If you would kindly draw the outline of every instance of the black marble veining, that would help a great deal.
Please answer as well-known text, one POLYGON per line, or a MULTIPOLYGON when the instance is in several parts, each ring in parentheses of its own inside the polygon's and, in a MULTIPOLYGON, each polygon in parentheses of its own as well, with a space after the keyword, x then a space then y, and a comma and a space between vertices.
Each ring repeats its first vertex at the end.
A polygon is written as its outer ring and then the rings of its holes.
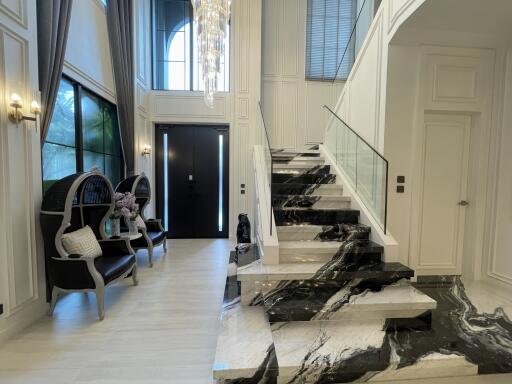
POLYGON ((312 184, 294 183, 288 182, 286 183, 272 183, 272 191, 274 195, 311 195, 323 185, 321 184, 312 184))
POLYGON ((387 286, 405 278, 410 278, 415 274, 412 270, 398 263, 385 263, 381 261, 382 247, 377 244, 363 240, 349 240, 341 243, 339 250, 333 258, 327 263, 310 279, 299 281, 282 281, 275 288, 257 295, 250 305, 263 305, 268 313, 270 321, 274 322, 285 321, 306 321, 319 318, 319 314, 326 306, 327 302, 331 303, 321 315, 323 319, 327 319, 349 302, 350 298, 366 291, 371 292, 377 292, 387 286), (332 298, 336 297, 335 303, 332 298))
POLYGON ((512 322, 501 308, 496 308, 493 313, 479 312, 467 295, 460 279, 455 277, 449 285, 445 281, 441 284, 434 284, 430 282, 423 286, 420 284, 416 287, 435 299, 438 304, 437 309, 432 311, 431 329, 408 329, 405 321, 395 320, 388 320, 385 325, 385 336, 380 346, 359 350, 347 358, 337 360, 320 366, 313 361, 322 358, 314 354, 329 340, 320 337, 305 356, 301 370, 288 383, 305 383, 304 378, 307 378, 307 383, 325 384, 329 383, 362 382, 370 381, 372 377, 389 368, 392 360, 399 363, 393 369, 400 369, 413 366, 422 358, 434 353, 445 355, 457 355, 463 357, 469 362, 477 366, 479 374, 502 373, 512 373, 512 322))
POLYGON ((371 227, 361 224, 348 224, 344 224, 330 225, 322 227, 322 231, 317 235, 315 240, 328 241, 338 241, 361 240, 369 240, 371 231, 371 227))
POLYGON ((357 224, 359 219, 360 212, 358 210, 344 209, 314 209, 306 208, 302 209, 286 208, 274 208, 274 214, 276 225, 280 226, 301 224, 322 225, 347 224, 357 224))
POLYGON ((305 171, 278 171, 273 173, 272 178, 272 183, 282 183, 315 184, 330 184, 335 183, 336 177, 334 174, 330 174, 330 166, 323 165, 325 166, 316 166, 312 168, 305 171))

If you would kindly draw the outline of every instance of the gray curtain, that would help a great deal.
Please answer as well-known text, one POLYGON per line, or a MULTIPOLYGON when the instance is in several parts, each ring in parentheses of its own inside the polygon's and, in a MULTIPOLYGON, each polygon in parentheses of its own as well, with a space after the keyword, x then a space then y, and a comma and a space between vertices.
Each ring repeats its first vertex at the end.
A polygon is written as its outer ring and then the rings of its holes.
POLYGON ((107 20, 109 35, 109 40, 112 58, 116 91, 117 106, 120 132, 127 176, 134 176, 135 168, 134 127, 134 90, 132 36, 133 36, 132 17, 132 0, 108 0, 107 5, 107 20))
POLYGON ((42 110, 41 121, 41 145, 43 145, 47 134, 54 108, 61 77, 67 42, 73 0, 37 0, 37 16, 38 50, 39 84, 41 95, 42 110))

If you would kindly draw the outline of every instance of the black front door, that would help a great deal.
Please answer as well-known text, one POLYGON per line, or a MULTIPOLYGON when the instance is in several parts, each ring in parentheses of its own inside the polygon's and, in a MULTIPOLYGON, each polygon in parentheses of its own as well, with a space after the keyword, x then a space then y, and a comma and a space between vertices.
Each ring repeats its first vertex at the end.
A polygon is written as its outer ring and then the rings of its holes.
POLYGON ((162 220, 169 238, 228 238, 229 182, 229 139, 228 128, 224 126, 201 125, 157 125, 156 129, 157 165, 156 163, 157 214, 162 220))

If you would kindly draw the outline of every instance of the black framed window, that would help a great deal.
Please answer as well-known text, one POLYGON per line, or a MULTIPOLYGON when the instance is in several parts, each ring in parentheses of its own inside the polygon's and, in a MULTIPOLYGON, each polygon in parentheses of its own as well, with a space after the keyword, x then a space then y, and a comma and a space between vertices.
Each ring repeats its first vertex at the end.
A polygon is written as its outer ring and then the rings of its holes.
MULTIPOLYGON (((197 26, 193 19, 193 8, 190 0, 152 0, 153 22, 153 89, 162 90, 203 91, 202 70, 199 59, 197 40, 197 26)), ((229 92, 229 58, 230 46, 229 29, 228 25, 225 41, 225 51, 220 60, 221 70, 218 81, 218 91, 223 92, 229 92)))
POLYGON ((305 76, 307 80, 331 81, 336 79, 345 81, 353 65, 355 56, 355 39, 350 40, 356 17, 357 0, 308 0, 307 7, 306 50, 306 71, 305 76))
POLYGON ((42 159, 43 167, 43 182, 45 192, 53 182, 73 173, 87 171, 96 168, 106 175, 115 186, 124 175, 124 161, 123 161, 116 106, 83 87, 81 84, 68 78, 63 77, 60 83, 55 106, 47 137, 43 149, 42 159))

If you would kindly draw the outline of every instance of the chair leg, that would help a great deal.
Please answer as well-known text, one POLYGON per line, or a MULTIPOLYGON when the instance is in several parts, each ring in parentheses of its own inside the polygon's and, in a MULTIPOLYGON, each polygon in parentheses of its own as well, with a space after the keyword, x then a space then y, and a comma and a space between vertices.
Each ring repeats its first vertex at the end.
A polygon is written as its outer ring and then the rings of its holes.
POLYGON ((153 246, 151 243, 148 247, 148 250, 149 266, 151 269, 153 266, 153 260, 152 262, 153 256, 153 246))
POLYGON ((49 312, 49 316, 53 316, 54 310, 55 309, 58 298, 58 294, 59 294, 58 288, 54 286, 52 290, 52 294, 49 312))
POLYGON ((163 249, 166 254, 167 252, 167 239, 164 239, 163 244, 163 249))
POLYGON ((132 278, 134 286, 136 286, 138 285, 137 270, 137 265, 134 265, 134 266, 132 270, 132 278))
POLYGON ((95 289, 97 305, 98 312, 98 316, 100 321, 104 319, 105 312, 104 308, 105 296, 105 290, 104 286, 100 287, 99 287, 95 289))

